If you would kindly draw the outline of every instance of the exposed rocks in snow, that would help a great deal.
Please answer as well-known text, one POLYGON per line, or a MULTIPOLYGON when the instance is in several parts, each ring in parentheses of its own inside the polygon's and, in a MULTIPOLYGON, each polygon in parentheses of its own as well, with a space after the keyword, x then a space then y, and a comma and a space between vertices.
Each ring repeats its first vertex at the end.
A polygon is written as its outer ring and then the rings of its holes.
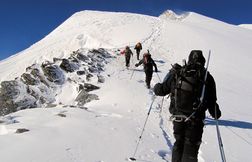
POLYGON ((25 128, 24 128, 20 128, 16 130, 15 133, 20 134, 21 133, 28 132, 30 130, 25 128))
POLYGON ((58 114, 57 115, 57 116, 64 117, 66 117, 66 114, 60 113, 58 114))
POLYGON ((105 78, 101 74, 105 67, 108 62, 108 58, 111 58, 111 56, 106 50, 102 49, 96 49, 90 50, 84 49, 80 49, 75 51, 67 58, 53 58, 53 62, 47 61, 43 62, 42 65, 34 64, 26 68, 26 72, 19 77, 14 80, 1 82, 0 93, 0 115, 5 115, 22 109, 40 107, 54 107, 60 104, 65 105, 61 101, 57 102, 56 97, 60 95, 68 92, 61 90, 66 85, 72 87, 72 89, 76 89, 76 96, 72 100, 76 105, 76 101, 78 106, 83 106, 84 104, 93 100, 99 100, 98 96, 94 94, 89 94, 89 92, 100 88, 95 85, 86 82, 93 81, 96 79, 97 83, 105 83, 105 78))
POLYGON ((88 92, 99 89, 99 87, 92 84, 86 83, 85 83, 83 87, 84 88, 79 88, 82 90, 83 89, 87 92, 88 92))
POLYGON ((60 68, 67 72, 71 72, 69 73, 73 72, 79 68, 77 64, 73 62, 71 62, 67 59, 63 59, 61 65, 60 63, 60 68))
POLYGON ((65 79, 65 77, 62 70, 60 69, 58 65, 42 64, 42 66, 41 66, 44 73, 44 74, 48 80, 52 82, 60 85, 64 83, 65 79))
POLYGON ((87 73, 84 71, 77 71, 77 75, 85 75, 87 73))
POLYGON ((79 107, 80 105, 84 105, 84 104, 89 102, 93 100, 99 100, 98 96, 95 94, 89 94, 87 91, 83 90, 79 93, 79 94, 75 100, 76 102, 77 100, 79 107))
POLYGON ((30 85, 37 85, 38 83, 38 81, 32 77, 32 75, 27 73, 23 73, 21 76, 21 79, 25 84, 30 85))
POLYGON ((98 79, 99 84, 100 83, 104 83, 105 82, 105 78, 101 75, 97 75, 98 79))
POLYGON ((183 12, 185 13, 179 14, 179 15, 174 12, 170 10, 168 10, 164 12, 159 16, 159 18, 173 20, 180 21, 186 18, 189 14, 188 12, 183 12))
POLYGON ((32 96, 27 93, 27 85, 26 85, 19 80, 16 80, 12 81, 5 81, 1 83, 0 96, 0 106, 1 104, 0 111, 0 115, 2 115, 17 111, 18 110, 26 108, 34 108, 36 105, 36 99, 32 96))

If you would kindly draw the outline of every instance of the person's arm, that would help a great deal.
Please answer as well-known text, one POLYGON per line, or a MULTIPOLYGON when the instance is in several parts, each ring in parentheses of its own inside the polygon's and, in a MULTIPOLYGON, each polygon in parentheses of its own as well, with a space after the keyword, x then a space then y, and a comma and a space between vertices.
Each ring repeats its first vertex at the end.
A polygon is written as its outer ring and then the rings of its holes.
POLYGON ((138 64, 137 62, 135 65, 137 67, 143 63, 144 61, 144 59, 141 59, 138 64))
POLYGON ((172 67, 169 72, 166 76, 163 81, 163 83, 159 83, 154 86, 154 93, 158 96, 164 96, 170 93, 171 91, 172 82, 174 81, 174 77, 176 76, 176 72, 177 73, 180 71, 181 67, 179 64, 175 63, 172 67))
POLYGON ((160 96, 164 96, 170 93, 171 91, 171 87, 172 81, 175 75, 176 74, 172 74, 171 71, 167 74, 166 78, 167 79, 162 82, 164 83, 157 83, 154 87, 154 91, 155 95, 160 96))
POLYGON ((206 84, 206 88, 205 101, 205 105, 208 110, 210 114, 213 118, 217 118, 217 119, 221 117, 221 110, 220 112, 219 106, 216 102, 217 100, 216 91, 216 87, 214 79, 210 73, 208 73, 206 84), (215 110, 216 112, 217 117, 215 117, 215 110))
POLYGON ((158 72, 157 66, 153 59, 152 58, 152 63, 155 68, 155 72, 158 72))

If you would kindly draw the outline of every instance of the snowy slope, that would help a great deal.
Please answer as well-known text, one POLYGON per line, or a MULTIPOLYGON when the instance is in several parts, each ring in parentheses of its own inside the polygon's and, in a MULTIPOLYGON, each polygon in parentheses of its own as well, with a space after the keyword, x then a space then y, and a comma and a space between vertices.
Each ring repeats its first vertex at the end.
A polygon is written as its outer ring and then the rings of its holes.
POLYGON ((240 24, 242 25, 238 25, 244 28, 251 29, 252 29, 252 24, 240 24))
MULTIPOLYGON (((46 37, 29 48, 9 58, 0 62, 0 81, 13 79, 24 72, 26 67, 34 63, 40 63, 46 60, 51 60, 55 57, 61 58, 66 57, 71 52, 81 48, 105 48, 111 51, 117 57, 108 64, 104 73, 107 77, 105 83, 100 85, 101 89, 95 92, 101 100, 91 102, 85 106, 89 109, 64 108, 60 105, 52 109, 32 109, 19 111, 1 118, 0 133, 0 141, 1 145, 0 152, 1 159, 6 162, 20 161, 24 162, 31 161, 42 162, 46 161, 59 162, 123 162, 128 157, 132 156, 151 102, 152 96, 144 86, 144 74, 140 66, 134 71, 132 79, 130 79, 136 62, 135 56, 129 70, 125 70, 123 57, 113 52, 129 44, 132 48, 138 40, 143 43, 143 51, 149 49, 161 72, 153 75, 152 86, 165 76, 171 64, 176 62, 181 63, 182 59, 186 58, 192 49, 201 49, 206 57, 210 48, 212 52, 209 70, 216 79, 218 100, 223 115, 219 123, 222 135, 227 161, 231 162, 242 161, 250 161, 249 153, 252 148, 252 112, 250 106, 252 102, 250 98, 252 94, 252 78, 250 74, 252 57, 250 53, 252 49, 252 31, 232 25, 191 12, 179 17, 179 19, 174 19, 174 15, 164 15, 157 17, 136 14, 89 11, 83 11, 73 15, 46 37), (21 134, 14 134, 16 128, 26 128, 31 131, 21 134), (67 115, 61 118, 58 113, 67 115)), ((158 97, 155 101, 149 120, 137 153, 135 158, 155 162, 169 161, 173 142, 172 127, 167 110, 169 99, 164 101, 164 109, 160 115, 160 106, 162 98, 158 97)), ((214 122, 208 118, 199 155, 199 162, 221 161, 219 153, 214 122)), ((62 98, 67 99, 69 94, 67 92, 62 98)))

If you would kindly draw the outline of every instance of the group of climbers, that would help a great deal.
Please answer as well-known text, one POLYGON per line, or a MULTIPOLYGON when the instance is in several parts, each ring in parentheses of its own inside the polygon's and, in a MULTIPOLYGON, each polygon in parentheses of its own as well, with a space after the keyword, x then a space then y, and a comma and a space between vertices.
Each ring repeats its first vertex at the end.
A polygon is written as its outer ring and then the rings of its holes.
MULTIPOLYGON (((140 53, 140 52, 142 49, 142 45, 139 41, 135 46, 135 48, 137 56, 137 60, 140 60, 139 62, 135 64, 135 67, 137 67, 142 64, 143 64, 145 74, 146 78, 145 79, 146 85, 148 89, 150 88, 150 84, 152 79, 153 71, 153 67, 155 68, 155 72, 159 72, 158 71, 156 64, 152 58, 150 53, 149 50, 145 53, 143 54, 143 58, 141 60, 139 59, 140 53)), ((130 65, 130 60, 132 55, 133 57, 133 52, 131 50, 129 46, 126 46, 124 50, 120 53, 122 54, 126 55, 125 56, 126 67, 128 68, 130 65)))
MULTIPOLYGON (((171 68, 162 83, 155 84, 153 91, 156 96, 161 96, 170 95, 170 105, 169 110, 172 115, 173 126, 173 130, 175 141, 172 151, 172 162, 198 162, 198 152, 200 147, 203 131, 205 115, 205 111, 208 110, 211 116, 216 120, 220 118, 221 112, 217 103, 216 88, 215 82, 212 76, 204 66, 206 61, 201 50, 192 50, 189 55, 188 62, 182 66, 176 63, 171 68)), ((157 67, 148 50, 147 52, 143 54, 143 58, 134 66, 137 67, 143 63, 144 71, 146 75, 145 81, 148 89, 149 89, 154 67, 156 72, 158 72, 157 67)), ((129 67, 130 58, 134 54, 127 45, 124 51, 126 62, 126 67, 129 67)), ((139 60, 139 56, 142 49, 141 43, 137 43, 134 49, 136 50, 137 60, 139 60)))

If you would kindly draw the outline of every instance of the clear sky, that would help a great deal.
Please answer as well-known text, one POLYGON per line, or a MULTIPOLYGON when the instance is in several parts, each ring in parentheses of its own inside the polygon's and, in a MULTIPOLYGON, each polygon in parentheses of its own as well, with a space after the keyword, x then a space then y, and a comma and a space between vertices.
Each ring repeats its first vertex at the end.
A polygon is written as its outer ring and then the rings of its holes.
POLYGON ((0 0, 0 60, 10 56, 27 48, 44 37, 68 18, 76 12, 83 10, 117 11, 130 12, 156 16, 160 15, 164 11, 168 9, 175 11, 191 11, 226 22, 232 24, 252 24, 252 0, 0 0))

